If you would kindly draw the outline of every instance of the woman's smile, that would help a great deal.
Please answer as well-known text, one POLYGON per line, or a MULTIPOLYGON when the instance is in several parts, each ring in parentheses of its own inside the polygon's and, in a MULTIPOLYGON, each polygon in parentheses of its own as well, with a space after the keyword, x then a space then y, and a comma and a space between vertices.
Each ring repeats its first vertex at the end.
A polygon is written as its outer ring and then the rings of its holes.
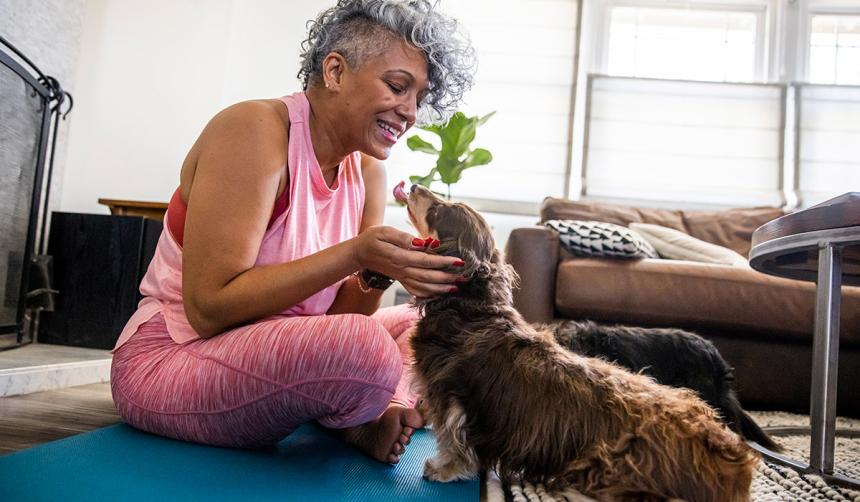
POLYGON ((377 128, 380 134, 385 141, 391 144, 395 144, 400 135, 404 131, 396 126, 395 126, 388 122, 381 120, 377 120, 377 128))

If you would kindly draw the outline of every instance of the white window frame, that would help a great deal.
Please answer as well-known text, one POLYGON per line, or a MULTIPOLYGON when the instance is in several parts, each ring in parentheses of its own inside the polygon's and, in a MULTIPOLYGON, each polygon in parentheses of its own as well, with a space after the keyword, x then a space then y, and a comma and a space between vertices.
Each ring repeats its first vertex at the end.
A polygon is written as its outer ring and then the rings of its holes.
POLYGON ((705 1, 691 0, 603 0, 595 3, 591 19, 595 24, 594 37, 591 44, 592 50, 591 59, 592 63, 587 73, 608 74, 608 56, 611 14, 611 10, 616 7, 626 7, 684 9, 753 13, 757 16, 756 65, 754 82, 763 82, 774 81, 779 71, 778 58, 773 56, 781 34, 778 21, 781 11, 781 0, 709 0, 705 1))
POLYGON ((798 46, 793 54, 797 59, 797 71, 795 80, 805 83, 809 83, 809 78, 811 31, 811 23, 814 15, 835 15, 856 16, 860 15, 860 4, 855 0, 799 0, 800 5, 798 46))

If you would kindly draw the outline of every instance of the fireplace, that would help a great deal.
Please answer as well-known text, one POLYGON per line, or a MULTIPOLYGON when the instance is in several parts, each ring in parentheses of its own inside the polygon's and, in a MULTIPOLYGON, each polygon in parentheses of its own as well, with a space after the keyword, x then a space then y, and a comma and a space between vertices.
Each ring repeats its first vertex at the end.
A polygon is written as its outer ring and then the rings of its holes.
POLYGON ((26 56, 0 36, 0 350, 19 346, 33 341, 41 311, 51 308, 54 292, 50 284, 50 258, 44 254, 45 234, 51 170, 59 120, 71 110, 71 96, 63 90, 57 80, 44 74, 26 56))

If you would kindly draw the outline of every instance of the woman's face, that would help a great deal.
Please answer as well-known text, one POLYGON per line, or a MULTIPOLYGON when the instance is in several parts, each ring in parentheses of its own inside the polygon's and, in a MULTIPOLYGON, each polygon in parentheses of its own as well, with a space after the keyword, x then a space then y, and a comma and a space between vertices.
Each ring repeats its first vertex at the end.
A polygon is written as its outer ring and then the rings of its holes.
POLYGON ((392 147, 397 141, 415 123, 418 106, 426 93, 428 82, 426 61, 423 52, 405 42, 399 40, 392 43, 389 49, 381 55, 367 59, 357 70, 346 69, 343 76, 342 97, 346 110, 343 119, 349 130, 344 131, 359 151, 378 159, 388 159, 392 147))

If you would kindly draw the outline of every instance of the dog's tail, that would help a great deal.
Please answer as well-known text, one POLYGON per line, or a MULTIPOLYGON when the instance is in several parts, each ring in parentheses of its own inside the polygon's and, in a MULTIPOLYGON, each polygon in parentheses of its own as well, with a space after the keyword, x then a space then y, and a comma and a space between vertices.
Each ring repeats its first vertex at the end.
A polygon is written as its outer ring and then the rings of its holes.
POLYGON ((747 440, 753 441, 764 447, 776 452, 782 452, 782 447, 775 442, 754 420, 747 412, 743 410, 734 391, 730 390, 731 391, 723 393, 720 399, 720 410, 724 415, 724 419, 732 430, 747 440))

